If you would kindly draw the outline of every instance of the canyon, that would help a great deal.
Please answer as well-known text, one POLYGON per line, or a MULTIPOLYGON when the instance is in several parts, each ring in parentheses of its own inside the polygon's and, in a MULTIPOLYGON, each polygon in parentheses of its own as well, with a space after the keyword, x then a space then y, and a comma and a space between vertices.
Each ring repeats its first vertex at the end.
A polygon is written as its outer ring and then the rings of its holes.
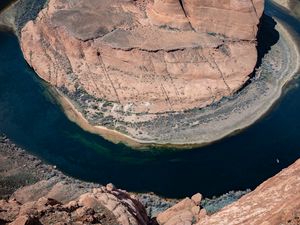
POLYGON ((112 183, 105 186, 76 180, 61 173, 54 166, 48 165, 18 147, 5 137, 1 135, 0 140, 0 199, 0 223, 13 225, 38 224, 80 224, 127 225, 173 225, 177 224, 196 225, 208 225, 261 224, 272 225, 279 224, 298 225, 300 221, 300 159, 273 177, 264 182, 254 190, 244 195, 238 200, 213 213, 207 211, 203 206, 202 195, 198 193, 191 197, 180 200, 171 200, 156 197, 152 194, 142 194, 132 193, 116 188, 112 183))
MULTIPOLYGON (((193 110, 211 105, 228 96, 241 96, 236 94, 249 78, 257 61, 256 42, 257 25, 263 9, 263 1, 229 1, 200 1, 138 1, 85 1, 51 0, 37 12, 38 16, 26 16, 26 20, 13 21, 26 60, 41 77, 55 88, 62 102, 68 103, 69 110, 76 111, 92 126, 102 126, 122 133, 141 141, 158 141, 149 134, 150 127, 145 127, 145 122, 162 121, 175 115, 187 117, 193 110)), ((287 224, 296 225, 300 224, 300 164, 299 160, 236 201, 215 212, 205 210, 201 193, 181 200, 164 199, 152 194, 138 194, 119 189, 112 184, 104 186, 77 180, 61 173, 57 169, 28 154, 4 137, 0 137, 0 224, 95 224, 114 225, 145 224, 154 225, 195 224, 200 225, 221 224, 287 224)), ((298 68, 298 56, 288 32, 279 24, 280 37, 278 42, 264 59, 268 62, 275 62, 270 71, 264 68, 255 73, 255 79, 260 82, 258 74, 273 71, 272 75, 282 73, 293 75, 298 68), (284 62, 285 54, 291 54, 284 62)), ((280 96, 281 88, 290 77, 277 89, 280 96)), ((175 142, 169 136, 164 142, 175 142)), ((180 137, 181 130, 174 127, 180 137)), ((277 76, 270 80, 276 83, 277 76)), ((4 19, 0 15, 0 24, 4 19)), ((157 123, 153 126, 165 126, 157 123)))
MULTIPOLYGON (((217 102, 225 97, 231 96, 243 87, 253 72, 257 61, 256 37, 259 23, 264 7, 264 0, 236 1, 183 1, 173 0, 163 1, 159 0, 151 1, 97 1, 93 0, 81 1, 50 0, 35 19, 28 21, 20 31, 20 42, 24 57, 41 78, 51 84, 60 94, 64 96, 85 121, 94 128, 107 128, 122 134, 138 142, 160 143, 152 133, 153 127, 160 120, 164 120, 165 128, 175 128, 178 135, 166 138, 163 143, 190 143, 177 138, 192 125, 184 129, 176 129, 176 127, 186 126, 186 122, 171 118, 179 115, 183 118, 187 117, 186 112, 196 109, 200 109, 217 102)), ((198 135, 193 139, 199 139, 198 135)))

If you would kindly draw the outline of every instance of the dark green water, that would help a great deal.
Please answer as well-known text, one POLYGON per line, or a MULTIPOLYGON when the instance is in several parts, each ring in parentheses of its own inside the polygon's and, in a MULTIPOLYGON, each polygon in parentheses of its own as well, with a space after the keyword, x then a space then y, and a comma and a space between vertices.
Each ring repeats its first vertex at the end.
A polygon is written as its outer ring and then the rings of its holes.
MULTIPOLYGON (((188 151, 156 150, 144 152, 134 151, 124 146, 112 144, 95 135, 89 134, 67 119, 56 103, 48 95, 46 89, 36 77, 35 73, 28 67, 22 56, 16 37, 6 32, 0 32, 0 132, 4 133, 15 142, 46 161, 57 166, 61 170, 70 175, 84 180, 105 183, 112 182, 118 187, 131 191, 151 191, 169 197, 179 197, 188 196, 200 191, 207 197, 219 195, 231 190, 240 190, 252 188, 294 162, 300 155, 300 90, 295 82, 292 89, 288 91, 269 115, 241 133, 206 147, 188 151), (280 159, 279 165, 275 159, 280 159)), ((269 5, 267 9, 268 14, 280 17, 300 34, 300 26, 298 22, 279 9, 269 5)))
POLYGON ((10 4, 16 0, 1 0, 0 3, 0 12, 1 10, 2 9, 6 7, 10 4))

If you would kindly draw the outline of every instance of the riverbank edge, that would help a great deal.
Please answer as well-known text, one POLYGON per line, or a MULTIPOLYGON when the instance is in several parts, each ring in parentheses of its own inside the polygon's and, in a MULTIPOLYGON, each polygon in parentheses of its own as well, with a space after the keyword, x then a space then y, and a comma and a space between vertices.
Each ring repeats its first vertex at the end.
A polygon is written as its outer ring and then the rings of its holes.
MULTIPOLYGON (((1 169, 9 161, 15 162, 7 169, 14 172, 19 171, 20 175, 25 171, 31 172, 33 176, 38 176, 38 179, 30 183, 16 187, 11 194, 9 194, 5 200, 0 194, 0 204, 22 204, 31 206, 34 201, 42 200, 59 201, 63 203, 67 203, 75 199, 86 194, 93 193, 95 189, 104 188, 105 190, 112 189, 116 191, 121 191, 110 184, 105 187, 100 185, 82 181, 76 179, 66 175, 56 169, 56 166, 52 166, 32 155, 15 144, 6 137, 0 134, 0 162, 2 162, 4 157, 5 163, 0 163, 0 181, 3 179, 2 175, 8 172, 1 169)), ((222 196, 223 200, 220 201, 216 198, 209 201, 217 206, 217 211, 209 212, 201 200, 201 210, 196 211, 201 217, 200 224, 224 224, 224 219, 231 219, 233 223, 242 219, 249 221, 244 215, 248 215, 263 216, 258 213, 262 210, 257 203, 252 204, 252 199, 255 195, 255 193, 267 190, 273 197, 271 202, 267 195, 263 197, 263 201, 269 204, 278 202, 277 196, 272 191, 268 183, 275 187, 283 183, 283 190, 293 196, 293 193, 297 193, 298 188, 293 185, 284 184, 291 179, 294 183, 297 182, 297 169, 300 161, 299 160, 294 163, 277 174, 261 183, 254 191, 238 192, 222 196), (205 220, 212 220, 220 218, 222 223, 206 223, 205 220), (236 206, 240 204, 243 206, 243 202, 247 205, 243 208, 236 206), (280 177, 284 177, 284 182, 280 182, 280 177), (228 215, 235 215, 234 219, 228 215), (296 189, 291 192, 291 187, 296 189), (251 205, 256 207, 251 209, 251 205)), ((190 198, 185 198, 178 204, 179 200, 165 199, 150 193, 146 194, 140 194, 123 191, 120 193, 128 193, 131 198, 138 197, 137 199, 147 210, 149 221, 157 221, 155 217, 162 211, 164 215, 168 215, 171 211, 170 218, 174 218, 174 213, 182 213, 175 210, 183 206, 183 202, 191 202, 190 198)), ((2 212, 0 209, 0 215, 13 218, 15 211, 6 211, 6 207, 2 212)), ((279 211, 277 206, 275 216, 279 216, 280 219, 285 210, 279 211)), ((261 200, 263 196, 256 194, 257 199, 261 200)), ((188 207, 182 209, 184 213, 189 211, 188 207)), ((283 203, 286 198, 280 198, 283 203)), ((292 208, 296 214, 297 208, 292 208)), ((299 217, 294 216, 297 221, 299 221, 299 217)), ((296 199, 290 197, 289 199, 293 201, 296 199)), ((263 207, 265 212, 267 207, 263 207)), ((270 219, 270 214, 266 218, 270 219)), ((149 223, 153 225, 158 223, 149 223)), ((0 190, 2 182, 0 182, 0 190)), ((202 196, 198 194, 196 197, 202 196)))
MULTIPOLYGON (((0 200, 14 198, 14 193, 15 193, 24 188, 28 188, 41 182, 46 182, 45 189, 50 189, 58 184, 66 185, 65 188, 70 187, 71 192, 69 192, 69 195, 75 197, 85 193, 90 192, 95 188, 100 188, 105 186, 103 184, 80 180, 62 172, 56 165, 50 164, 46 161, 42 160, 39 156, 34 155, 20 146, 16 144, 4 134, 0 134, 0 200)), ((170 198, 157 195, 151 192, 146 192, 142 193, 129 191, 128 193, 136 196, 139 202, 144 206, 149 218, 153 218, 159 213, 166 210, 181 201, 181 198, 170 198)), ((230 191, 219 196, 211 198, 204 198, 201 202, 201 206, 204 207, 209 214, 215 213, 224 207, 230 204, 251 191, 250 188, 246 190, 230 191)), ((111 186, 113 184, 107 184, 111 186)))
POLYGON ((295 62, 294 69, 288 74, 279 80, 275 91, 270 94, 274 95, 268 97, 262 107, 257 110, 255 114, 250 115, 245 113, 242 123, 233 124, 230 128, 222 131, 222 135, 218 134, 210 136, 208 141, 190 142, 158 142, 146 141, 135 138, 115 130, 109 129, 103 126, 94 126, 90 124, 80 111, 79 107, 75 103, 62 93, 55 88, 48 85, 51 93, 56 98, 62 109, 68 118, 79 126, 84 130, 91 133, 102 136, 103 138, 116 144, 124 144, 134 149, 163 148, 188 149, 205 146, 219 140, 232 135, 250 126, 267 114, 281 97, 285 86, 289 83, 299 71, 300 67, 300 52, 295 40, 290 32, 281 21, 277 20, 276 28, 285 42, 294 52, 290 54, 295 62))

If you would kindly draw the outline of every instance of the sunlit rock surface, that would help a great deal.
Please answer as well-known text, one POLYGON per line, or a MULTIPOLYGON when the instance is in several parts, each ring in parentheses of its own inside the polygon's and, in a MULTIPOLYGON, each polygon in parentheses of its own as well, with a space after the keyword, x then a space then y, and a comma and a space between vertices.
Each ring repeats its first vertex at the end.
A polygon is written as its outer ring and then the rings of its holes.
POLYGON ((239 1, 196 1, 190 0, 182 1, 172 0, 138 1, 70 0, 50 0, 48 6, 41 12, 36 20, 28 22, 21 32, 21 46, 26 59, 41 77, 56 87, 64 89, 71 93, 78 91, 83 91, 96 98, 114 103, 119 112, 132 114, 139 113, 158 113, 191 109, 208 105, 224 96, 229 96, 239 89, 248 79, 254 68, 257 58, 256 45, 255 41, 259 19, 263 10, 263 0, 239 1))

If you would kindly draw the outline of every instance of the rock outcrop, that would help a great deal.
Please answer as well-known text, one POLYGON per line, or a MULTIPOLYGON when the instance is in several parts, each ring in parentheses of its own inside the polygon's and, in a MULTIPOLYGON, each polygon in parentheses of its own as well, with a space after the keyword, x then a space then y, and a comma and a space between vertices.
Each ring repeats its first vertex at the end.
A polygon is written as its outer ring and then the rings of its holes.
POLYGON ((197 194, 190 198, 186 198, 165 211, 158 214, 155 221, 151 220, 147 216, 146 211, 142 204, 138 201, 136 196, 125 191, 117 189, 111 184, 105 187, 95 188, 83 193, 78 186, 75 190, 70 190, 71 186, 61 183, 52 186, 50 181, 44 180, 18 190, 7 200, 0 200, 0 220, 1 224, 94 224, 113 225, 120 224, 141 225, 148 224, 171 225, 179 224, 192 225, 233 225, 237 224, 266 225, 274 225, 281 224, 298 225, 300 221, 300 159, 292 165, 273 177, 264 182, 253 191, 245 195, 235 202, 227 206, 214 214, 210 215, 201 206, 202 194, 197 194), (74 194, 66 194, 69 192, 74 194))
POLYGON ((197 206, 198 200, 188 198, 179 203, 166 211, 158 215, 157 220, 160 225, 183 224, 212 225, 235 225, 239 224, 264 225, 272 225, 285 224, 296 225, 300 224, 300 159, 292 165, 273 177, 264 182, 253 191, 245 195, 237 201, 227 206, 218 212, 212 215, 207 215, 205 211, 197 206))
MULTIPOLYGON (((63 92, 74 101, 89 121, 95 125, 107 126, 107 120, 122 123, 126 133, 133 137, 137 131, 126 130, 127 124, 138 121, 149 121, 158 114, 183 111, 204 107, 234 93, 242 87, 253 71, 257 60, 256 41, 257 28, 264 4, 263 0, 232 1, 160 0, 151 1, 133 0, 127 1, 115 0, 111 1, 97 0, 50 0, 47 6, 41 11, 36 19, 27 23, 21 33, 21 46, 26 60, 42 78, 63 92)), ((117 123, 111 123, 109 127, 114 127, 117 123)))
POLYGON ((300 159, 278 174, 264 182, 253 191, 215 213, 208 208, 207 212, 202 206, 206 204, 199 193, 190 198, 186 198, 180 201, 176 200, 166 200, 152 194, 133 194, 116 188, 111 184, 104 186, 76 180, 61 173, 51 166, 43 163, 16 146, 4 137, 0 136, 0 198, 4 198, 0 203, 0 224, 84 224, 98 224, 107 225, 126 224, 173 225, 177 224, 218 225, 250 224, 254 225, 258 224, 275 225, 279 224, 298 225, 300 221, 300 159), (26 187, 23 181, 17 186, 11 182, 11 178, 20 177, 32 183, 26 187), (10 189, 16 190, 11 194, 10 189))
POLYGON ((160 213, 157 217, 157 220, 158 224, 163 225, 186 224, 194 224, 198 222, 202 217, 206 215, 206 213, 205 209, 200 210, 200 205, 202 197, 199 193, 190 198, 186 198, 181 201, 177 204, 170 208, 164 212, 160 213))
POLYGON ((51 191, 46 194, 43 197, 33 196, 25 201, 23 197, 28 198, 28 189, 35 193, 35 189, 41 184, 37 183, 33 185, 19 190, 17 195, 13 195, 9 200, 0 200, 0 221, 16 225, 35 224, 97 224, 114 225, 118 224, 123 225, 143 225, 150 224, 145 210, 141 203, 135 199, 126 192, 115 188, 111 185, 107 185, 106 187, 96 188, 89 192, 81 195, 73 200, 63 197, 64 203, 61 202, 49 197, 56 194, 59 199, 65 191, 61 188, 53 187, 51 191))

